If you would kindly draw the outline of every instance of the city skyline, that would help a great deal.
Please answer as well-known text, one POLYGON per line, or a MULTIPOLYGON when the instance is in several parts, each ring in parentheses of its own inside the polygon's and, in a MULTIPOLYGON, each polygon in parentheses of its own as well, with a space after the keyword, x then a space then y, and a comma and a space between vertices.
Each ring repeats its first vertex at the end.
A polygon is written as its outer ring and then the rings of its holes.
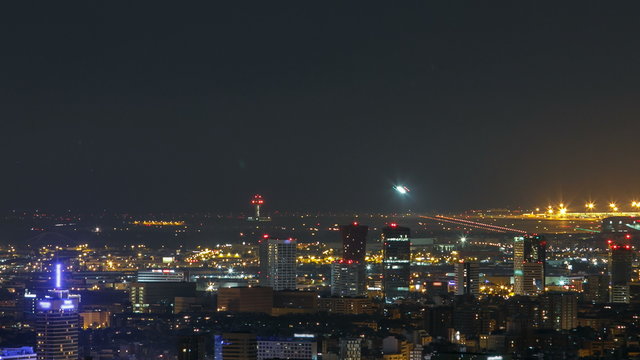
POLYGON ((0 285, 0 360, 443 360, 640 359, 640 169, 635 162, 640 127, 639 2, 336 2, 271 1, 184 3, 156 1, 151 3, 90 2, 77 4, 10 2, 0 4, 0 285))

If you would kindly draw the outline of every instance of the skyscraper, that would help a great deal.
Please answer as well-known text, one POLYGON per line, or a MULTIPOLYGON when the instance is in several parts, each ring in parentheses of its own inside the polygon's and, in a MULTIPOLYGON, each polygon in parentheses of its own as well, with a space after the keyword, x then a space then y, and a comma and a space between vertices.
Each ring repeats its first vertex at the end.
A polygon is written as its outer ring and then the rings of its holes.
POLYGON ((410 281, 410 258, 411 254, 410 245, 410 229, 405 227, 401 227, 394 223, 388 226, 383 228, 382 236, 383 246, 383 280, 382 282, 385 301, 388 302, 407 297, 409 293, 410 281))
POLYGON ((54 290, 49 291, 47 296, 37 299, 36 312, 36 334, 37 356, 39 360, 78 360, 78 339, 79 319, 78 308, 80 300, 79 295, 71 295, 68 290, 63 290, 61 283, 61 264, 56 264, 56 285, 54 290))
POLYGON ((534 234, 535 235, 518 236, 514 238, 514 245, 513 249, 514 255, 514 290, 516 295, 537 295, 544 292, 545 284, 546 248, 546 241, 543 236, 534 234))
POLYGON ((632 269, 633 253, 632 246, 629 244, 614 243, 610 239, 609 244, 609 259, 608 266, 610 289, 610 302, 615 303, 630 303, 630 291, 629 283, 632 277, 632 269))
POLYGON ((296 252, 296 241, 292 239, 282 240, 269 238, 267 234, 260 241, 260 272, 259 276, 261 285, 272 287, 274 291, 287 290, 296 290, 296 263, 297 259, 296 252))
POLYGON ((479 294, 479 265, 477 261, 464 260, 460 260, 455 266, 456 295, 472 295, 477 297, 479 294))
POLYGON ((353 297, 366 295, 366 287, 365 289, 366 279, 364 264, 350 260, 338 260, 331 264, 331 294, 334 296, 344 296, 353 297))
POLYGON ((351 261, 363 264, 365 263, 366 247, 366 238, 368 231, 368 226, 360 225, 356 222, 351 223, 353 224, 339 226, 342 235, 343 249, 343 254, 342 259, 346 261, 351 261))
POLYGON ((541 296, 540 300, 542 324, 545 328, 557 330, 570 330, 577 327, 577 301, 578 297, 576 293, 570 292, 550 292, 541 296))

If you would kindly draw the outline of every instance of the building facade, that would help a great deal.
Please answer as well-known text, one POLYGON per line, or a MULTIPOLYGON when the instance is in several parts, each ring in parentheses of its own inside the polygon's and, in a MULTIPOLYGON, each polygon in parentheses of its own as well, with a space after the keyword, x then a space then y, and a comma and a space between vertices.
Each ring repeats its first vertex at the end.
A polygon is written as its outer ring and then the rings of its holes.
POLYGON ((479 264, 477 261, 461 260, 454 265, 456 288, 456 295, 472 295, 477 297, 479 294, 480 283, 479 274, 479 264))
POLYGON ((528 296, 537 295, 543 293, 545 289, 546 246, 547 244, 546 239, 540 235, 527 235, 525 236, 518 236, 514 238, 514 244, 513 248, 514 258, 514 291, 516 295, 523 295, 528 296))
POLYGON ((33 347, 21 347, 19 348, 0 348, 0 360, 36 360, 38 355, 34 352, 33 347))
POLYGON ((363 264, 365 263, 366 249, 366 239, 368 231, 368 226, 358 224, 357 222, 353 222, 352 224, 339 226, 342 238, 343 248, 343 253, 342 260, 356 262, 363 264))
POLYGON ((629 284, 632 278, 633 271, 632 273, 633 250, 630 244, 609 243, 609 258, 608 267, 610 294, 610 302, 615 303, 630 303, 630 288, 629 284))
POLYGON ((410 263, 411 259, 410 240, 410 229, 405 227, 401 227, 396 224, 392 224, 383 228, 382 236, 383 248, 383 273, 382 288, 384 295, 385 301, 389 303, 399 299, 408 297, 410 288, 410 263))
POLYGON ((257 360, 280 359, 305 359, 310 360, 318 358, 317 343, 310 334, 309 337, 303 336, 291 338, 263 337, 259 337, 257 340, 257 360))
POLYGON ((366 273, 364 264, 350 260, 340 260, 331 264, 331 292, 332 296, 345 296, 349 297, 366 296, 366 273))
POLYGON ((296 266, 297 256, 296 241, 292 239, 283 240, 267 238, 260 239, 260 272, 259 276, 261 285, 271 287, 274 291, 287 290, 295 290, 297 277, 296 266))
POLYGON ((37 358, 40 360, 77 360, 79 356, 78 349, 78 336, 80 323, 79 319, 78 310, 80 299, 79 295, 71 295, 68 290, 51 290, 48 295, 42 298, 38 299, 36 313, 36 332, 37 358))

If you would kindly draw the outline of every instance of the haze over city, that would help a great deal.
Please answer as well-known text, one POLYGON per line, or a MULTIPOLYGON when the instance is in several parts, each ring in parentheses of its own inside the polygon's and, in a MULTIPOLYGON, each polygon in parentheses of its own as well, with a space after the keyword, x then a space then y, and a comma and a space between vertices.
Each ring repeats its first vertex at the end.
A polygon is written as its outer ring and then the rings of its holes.
POLYGON ((637 87, 640 75, 638 63, 636 4, 615 5, 440 3, 288 4, 228 2, 187 6, 130 4, 125 8, 115 4, 65 6, 4 4, 1 98, 3 175, 0 181, 0 197, 5 208, 147 211, 241 211, 247 194, 267 194, 276 209, 393 211, 398 207, 389 190, 396 182, 405 183, 413 189, 414 209, 423 211, 497 207, 533 207, 561 201, 596 199, 625 201, 639 195, 636 186, 640 171, 633 163, 638 128, 637 87))
POLYGON ((639 3, 570 2, 242 2, 156 3, 2 3, 0 12, 0 360, 443 360, 640 359, 640 168, 637 164, 640 103, 639 3))

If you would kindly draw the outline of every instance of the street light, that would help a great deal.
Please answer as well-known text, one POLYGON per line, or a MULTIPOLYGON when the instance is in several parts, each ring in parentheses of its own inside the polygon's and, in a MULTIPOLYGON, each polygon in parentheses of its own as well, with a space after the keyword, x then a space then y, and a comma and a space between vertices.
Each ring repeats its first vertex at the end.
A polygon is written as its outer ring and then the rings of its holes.
POLYGON ((592 202, 590 202, 585 205, 585 206, 587 209, 591 211, 594 210, 595 206, 596 205, 592 202))

